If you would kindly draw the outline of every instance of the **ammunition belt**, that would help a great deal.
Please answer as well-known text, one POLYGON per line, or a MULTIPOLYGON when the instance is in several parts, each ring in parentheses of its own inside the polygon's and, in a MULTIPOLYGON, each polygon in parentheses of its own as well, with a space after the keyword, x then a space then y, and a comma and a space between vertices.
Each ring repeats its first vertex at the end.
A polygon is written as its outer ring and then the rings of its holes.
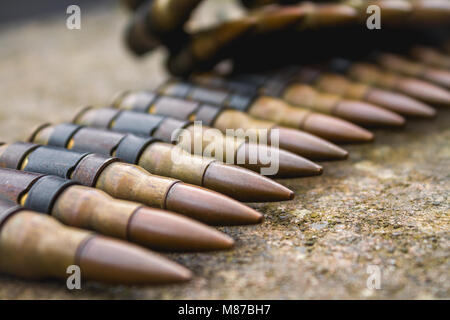
POLYGON ((149 110, 152 105, 159 96, 155 93, 150 91, 140 91, 129 95, 129 92, 125 92, 122 94, 123 98, 119 97, 118 99, 120 103, 119 104, 125 108, 139 112, 145 113, 149 113, 149 110))
POLYGON ((25 202, 24 207, 34 211, 45 213, 51 213, 54 204, 59 195, 67 188, 74 185, 77 185, 78 183, 72 180, 67 180, 59 177, 53 176, 43 176, 37 181, 33 185, 28 192, 28 196, 25 202))
POLYGON ((124 112, 120 110, 116 110, 120 112, 117 116, 114 122, 110 128, 116 131, 132 133, 142 135, 149 136, 153 135, 156 129, 158 129, 162 122, 164 121, 165 117, 156 115, 152 115, 148 114, 144 115, 138 112, 128 111, 124 112))

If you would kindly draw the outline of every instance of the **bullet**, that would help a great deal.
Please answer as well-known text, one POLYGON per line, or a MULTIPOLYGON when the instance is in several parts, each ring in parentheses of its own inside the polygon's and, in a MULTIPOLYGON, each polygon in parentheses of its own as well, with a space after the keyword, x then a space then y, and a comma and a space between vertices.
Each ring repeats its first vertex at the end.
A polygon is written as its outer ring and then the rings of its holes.
POLYGON ((446 88, 450 88, 450 71, 445 70, 426 66, 407 59, 395 54, 387 53, 381 53, 375 58, 379 65, 393 72, 408 76, 419 78, 436 84, 442 86, 446 88))
MULTIPOLYGON (((165 182, 169 187, 177 182, 178 178, 185 182, 195 184, 230 196, 238 200, 250 202, 291 200, 294 195, 292 191, 270 179, 240 167, 225 164, 211 158, 204 158, 190 154, 175 146, 157 141, 130 135, 127 141, 141 141, 140 146, 136 144, 135 150, 143 149, 138 159, 123 157, 131 163, 118 162, 119 158, 109 158, 109 150, 105 150, 101 141, 96 140, 89 146, 89 150, 98 150, 104 154, 85 153, 86 149, 79 147, 83 152, 77 152, 56 147, 48 148, 41 147, 39 151, 41 160, 49 165, 58 158, 63 159, 65 155, 68 159, 62 166, 67 167, 76 163, 80 170, 70 169, 78 175, 66 176, 67 169, 63 171, 64 177, 74 179, 85 185, 94 187, 98 181, 106 182, 111 179, 107 177, 97 177, 101 174, 113 174, 117 177, 121 172, 121 179, 127 180, 129 184, 122 187, 113 188, 112 190, 104 189, 105 192, 115 192, 109 195, 117 198, 141 202, 151 206, 163 208, 166 200, 164 196, 169 191, 163 187, 160 192, 155 192, 155 186, 165 182), (152 186, 150 190, 142 188, 140 192, 131 192, 130 186, 152 186), (86 180, 86 168, 91 168, 98 162, 94 169, 87 173, 91 176, 86 180), (111 170, 107 169, 108 165, 115 168, 111 170), (139 167, 133 164, 140 164, 145 170, 139 167), (178 162, 172 158, 176 155, 178 162), (144 189, 148 193, 143 193, 144 189)), ((126 137, 124 134, 111 134, 107 131, 83 129, 75 125, 70 125, 66 127, 97 133, 106 137, 126 137)), ((58 166, 54 165, 50 168, 53 172, 42 172, 61 176, 57 170, 58 166)), ((41 131, 58 131, 57 127, 52 127, 48 126, 41 131)), ((106 187, 98 184, 97 187, 106 187)))
MULTIPOLYGON (((146 136, 150 134, 154 137, 168 143, 174 143, 181 148, 195 154, 211 156, 223 162, 232 163, 251 170, 260 172, 265 175, 282 178, 287 177, 297 177, 317 175, 321 167, 306 159, 284 150, 264 144, 248 141, 244 137, 228 136, 223 134, 217 130, 212 130, 207 125, 214 121, 217 107, 202 106, 201 115, 203 116, 201 126, 195 125, 188 121, 174 119, 166 116, 148 113, 154 111, 154 106, 165 106, 170 105, 174 112, 179 111, 178 116, 183 114, 188 120, 191 116, 191 108, 199 105, 191 102, 169 97, 160 97, 155 105, 147 102, 153 97, 153 93, 146 91, 123 93, 123 98, 116 99, 115 106, 134 111, 102 109, 82 111, 73 121, 78 124, 107 129, 115 131, 133 133, 146 136), (115 121, 105 120, 105 111, 113 112, 115 121), (273 170, 278 163, 278 171, 273 170)), ((145 168, 145 163, 139 164, 145 168)))
POLYGON ((355 80, 383 88, 400 92, 428 103, 446 106, 450 106, 450 92, 442 87, 433 84, 413 77, 400 76, 392 72, 384 71, 373 64, 365 63, 349 63, 346 73, 355 80))
MULTIPOLYGON (((433 117, 436 112, 432 107, 418 100, 412 98, 406 95, 378 88, 365 84, 351 81, 347 78, 341 75, 330 73, 324 73, 314 70, 317 74, 308 83, 322 91, 340 95, 349 99, 360 100, 373 104, 378 105, 402 115, 414 117, 433 117)), ((302 69, 299 74, 304 71, 308 73, 308 69, 302 69)))
POLYGON ((132 244, 94 234, 90 232, 65 226, 50 216, 25 209, 9 201, 0 199, 0 262, 0 271, 12 275, 30 279, 40 279, 55 278, 64 280, 68 278, 67 270, 69 266, 75 265, 80 267, 82 279, 115 284, 140 285, 177 283, 188 281, 192 276, 190 271, 182 266, 156 254, 132 244))
POLYGON ((369 126, 403 126, 406 120, 401 116, 388 110, 379 107, 368 103, 356 100, 351 100, 343 99, 338 95, 326 93, 322 93, 316 90, 311 86, 299 83, 290 85, 284 93, 283 98, 290 103, 309 109, 340 117, 352 122, 362 125, 369 126))
MULTIPOLYGON (((371 132, 361 127, 350 122, 333 116, 327 115, 321 113, 313 112, 309 109, 300 107, 296 105, 296 109, 300 110, 304 113, 309 114, 302 128, 304 130, 327 140, 337 143, 359 143, 372 141, 374 137, 371 132)), ((288 72, 282 71, 270 76, 255 74, 243 74, 234 76, 232 79, 241 83, 248 83, 258 88, 260 94, 270 96, 279 97, 286 101, 285 95, 287 90, 298 82, 297 77, 298 68, 294 67, 290 67, 288 72)))
MULTIPOLYGON (((247 113, 253 117, 275 122, 275 123, 300 130, 303 135, 304 149, 310 149, 308 153, 304 152, 302 155, 312 160, 340 160, 348 158, 348 152, 332 143, 311 134, 305 133, 304 128, 309 128, 311 120, 315 123, 318 115, 308 110, 302 110, 292 106, 279 98, 262 95, 257 95, 258 91, 257 87, 243 82, 233 81, 228 81, 224 78, 212 75, 194 75, 189 79, 193 82, 201 86, 216 89, 227 90, 227 93, 230 98, 227 100, 233 100, 232 96, 247 95, 251 95, 255 97, 251 102, 251 106, 247 109, 247 113)), ((331 121, 330 126, 336 125, 340 126, 340 120, 335 118, 325 116, 325 119, 331 121)))
POLYGON ((229 249, 233 246, 233 240, 216 230, 192 220, 169 212, 146 207, 138 203, 115 199, 100 190, 79 185, 74 181, 55 176, 10 169, 0 168, 0 196, 5 197, 31 210, 51 214, 54 218, 69 226, 92 230, 105 235, 137 243, 156 250, 173 251, 193 251, 229 249))
MULTIPOLYGON (((340 158, 345 157, 345 152, 336 148, 330 143, 305 132, 277 125, 275 122, 253 118, 246 113, 256 105, 255 109, 260 113, 272 112, 268 109, 274 108, 255 96, 236 94, 231 94, 226 91, 197 86, 188 83, 176 82, 172 82, 164 85, 159 89, 162 94, 181 99, 189 100, 196 103, 198 110, 204 106, 217 109, 218 113, 212 125, 225 133, 227 129, 261 130, 262 135, 266 131, 270 138, 272 129, 277 129, 278 133, 280 148, 285 149, 299 155, 316 159, 321 159, 329 157, 335 157, 338 152, 340 158)), ((157 113, 176 116, 179 115, 169 104, 160 103, 157 113)))
POLYGON ((414 46, 410 51, 411 56, 415 59, 427 65, 434 67, 441 68, 450 69, 450 57, 444 53, 434 48, 425 46, 414 46))
MULTIPOLYGON (((151 176, 153 180, 152 184, 139 182, 134 177, 137 171, 145 173, 145 169, 133 170, 138 167, 130 166, 127 171, 123 170, 118 174, 114 167, 104 169, 111 172, 104 175, 104 179, 97 181, 107 193, 118 193, 116 188, 125 188, 127 195, 132 194, 140 202, 184 215, 211 225, 240 225, 260 223, 262 219, 262 215, 250 208, 222 194, 203 188, 184 183, 175 179, 159 176, 151 176), (187 204, 183 198, 187 189, 191 194, 190 199, 197 199, 198 203, 192 202, 187 204), (182 202, 187 205, 180 208, 182 202)), ((110 156, 114 153, 122 160, 134 160, 126 154, 138 156, 136 164, 145 168, 147 159, 140 161, 139 155, 143 154, 146 145, 142 143, 144 139, 133 135, 122 134, 93 128, 86 128, 71 124, 64 124, 55 126, 45 126, 37 129, 30 138, 31 142, 43 145, 51 145, 81 152, 95 152, 110 156), (60 139, 65 132, 69 132, 67 139, 60 139), (73 128, 72 132, 66 128, 73 128)))

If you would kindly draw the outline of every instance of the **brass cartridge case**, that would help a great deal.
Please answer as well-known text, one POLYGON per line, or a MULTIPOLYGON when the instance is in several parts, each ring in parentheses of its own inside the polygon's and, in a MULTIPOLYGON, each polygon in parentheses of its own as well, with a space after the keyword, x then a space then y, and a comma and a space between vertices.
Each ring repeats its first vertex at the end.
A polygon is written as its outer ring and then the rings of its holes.
POLYGON ((39 214, 31 211, 23 210, 8 219, 0 230, 0 271, 26 278, 67 278, 67 267, 71 265, 79 265, 78 253, 83 244, 88 242, 93 236, 91 232, 81 230, 64 226, 54 219, 47 215, 39 214))

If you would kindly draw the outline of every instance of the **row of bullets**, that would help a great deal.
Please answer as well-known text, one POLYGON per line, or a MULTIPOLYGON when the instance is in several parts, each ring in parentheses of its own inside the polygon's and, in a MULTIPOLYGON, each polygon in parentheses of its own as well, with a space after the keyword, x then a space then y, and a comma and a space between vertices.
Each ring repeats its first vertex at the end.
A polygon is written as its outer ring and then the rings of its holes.
MULTIPOLYGON (((293 199, 295 193, 270 178, 292 178, 322 175, 323 168, 313 161, 345 160, 349 152, 336 144, 370 142, 375 138, 369 127, 396 127, 404 125, 406 117, 432 118, 436 113, 435 106, 450 106, 450 54, 445 48, 413 47, 409 56, 387 53, 374 55, 368 63, 337 59, 318 66, 294 66, 273 72, 234 74, 226 77, 218 73, 195 73, 182 80, 172 79, 155 90, 126 91, 116 95, 106 108, 87 107, 80 110, 69 123, 40 125, 23 141, 0 144, 0 272, 27 278, 67 278, 67 266, 80 266, 83 279, 122 284, 161 284, 188 281, 193 275, 188 269, 151 250, 162 252, 194 252, 232 249, 235 240, 212 227, 257 224, 263 221, 262 214, 241 202, 285 201, 293 199), (226 135, 229 129, 254 130, 268 136, 267 143, 226 135), (276 154, 279 169, 269 177, 257 174, 270 165, 263 157, 268 154, 276 154), (208 133, 212 127, 222 132, 221 139, 213 139, 208 133), (203 156, 207 150, 217 150, 209 157, 203 156), (276 130, 278 141, 270 140, 276 130), (233 158, 235 165, 225 163, 233 158), (194 124, 201 120, 201 129, 194 124), (173 160, 176 152, 179 161, 173 160)), ((157 2, 177 17, 158 16, 179 25, 187 19, 191 9, 200 1, 171 1, 157 2), (188 10, 174 10, 182 2, 188 10)))
MULTIPOLYGON (((391 91, 374 86, 361 82, 353 82, 344 76, 322 73, 315 69, 291 68, 289 82, 278 81, 285 78, 285 71, 273 76, 248 74, 239 78, 229 79, 211 75, 193 76, 190 82, 170 81, 153 91, 128 91, 117 95, 109 108, 85 108, 76 114, 72 122, 57 125, 45 124, 35 129, 28 141, 0 145, 0 196, 5 199, 0 202, 0 250, 1 254, 0 271, 25 277, 65 277, 67 265, 80 265, 84 278, 107 282, 133 284, 187 281, 191 276, 190 271, 137 245, 160 251, 198 251, 230 249, 235 242, 230 237, 206 225, 240 225, 261 223, 262 214, 239 202, 280 201, 293 199, 293 192, 272 180, 256 173, 265 165, 260 162, 249 164, 249 150, 266 152, 274 146, 247 142, 224 135, 224 140, 233 144, 233 157, 243 156, 246 160, 240 167, 223 163, 224 158, 202 158, 202 152, 217 141, 209 141, 205 131, 195 135, 194 120, 202 120, 204 131, 210 126, 224 131, 231 128, 280 130, 279 171, 274 177, 301 177, 322 174, 322 168, 310 160, 341 160, 349 156, 346 150, 318 136, 337 142, 365 142, 373 139, 371 132, 345 119, 366 125, 396 126, 403 124, 403 118, 392 110, 407 116, 432 117, 436 110, 425 103, 450 105, 449 92, 444 88, 427 82, 421 91, 402 93, 403 86, 393 81, 391 91), (202 148, 197 155, 186 152, 182 141, 173 144, 173 133, 181 128, 192 134, 192 139, 199 139, 202 148), (429 86, 446 94, 447 100, 426 90, 429 86), (175 149, 186 161, 174 162, 171 156, 175 149), (331 100, 335 108, 325 110, 319 102, 331 100), (282 95, 268 95, 275 86, 282 95), (309 106, 297 107, 301 101, 307 101, 309 106), (415 98, 413 93, 421 93, 420 100, 415 98), (80 230, 74 228, 87 229, 102 235, 80 230), (307 74, 308 84, 296 79, 305 79, 307 74), (135 245, 110 238, 125 240, 135 245), (70 227, 63 227, 57 220, 70 227)), ((436 68, 447 55, 440 53, 437 59, 422 59, 423 68, 436 68)), ((408 77, 408 82, 424 81, 408 77)), ((390 77, 405 78, 392 72, 390 77)), ((442 64, 439 69, 444 74, 445 70, 442 64)), ((223 144, 213 148, 224 148, 223 144)))

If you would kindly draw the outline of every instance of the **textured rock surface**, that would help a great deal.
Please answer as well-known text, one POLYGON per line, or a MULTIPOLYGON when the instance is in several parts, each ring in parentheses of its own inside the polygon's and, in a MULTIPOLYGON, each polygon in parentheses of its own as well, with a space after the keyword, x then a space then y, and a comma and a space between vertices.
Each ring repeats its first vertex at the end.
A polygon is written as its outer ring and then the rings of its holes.
MULTIPOLYGON (((402 131, 377 130, 377 142, 369 145, 349 146, 352 158, 344 162, 326 163, 324 176, 315 178, 284 180, 284 184, 296 191, 296 199, 290 202, 254 205, 266 215, 266 221, 262 226, 222 228, 237 240, 237 249, 224 253, 168 255, 195 271, 196 278, 187 285, 158 287, 114 287, 84 282, 82 291, 68 292, 63 281, 27 281, 0 275, 0 299, 62 298, 66 299, 89 298, 164 299, 181 298, 224 299, 371 298, 450 298, 449 263, 449 238, 450 110, 441 110, 436 121, 413 121, 402 131), (372 290, 367 287, 368 266, 377 265, 381 272, 381 290, 372 290)), ((11 27, 0 31, 0 93, 2 100, 0 111, 0 140, 11 141, 25 137, 32 127, 43 122, 69 120, 79 106, 90 104, 105 105, 116 92, 122 89, 136 89, 157 86, 164 78, 161 51, 149 59, 138 61, 129 56, 118 40, 127 16, 117 9, 107 13, 89 12, 83 16, 82 31, 68 31, 62 15, 46 21, 11 27)))

